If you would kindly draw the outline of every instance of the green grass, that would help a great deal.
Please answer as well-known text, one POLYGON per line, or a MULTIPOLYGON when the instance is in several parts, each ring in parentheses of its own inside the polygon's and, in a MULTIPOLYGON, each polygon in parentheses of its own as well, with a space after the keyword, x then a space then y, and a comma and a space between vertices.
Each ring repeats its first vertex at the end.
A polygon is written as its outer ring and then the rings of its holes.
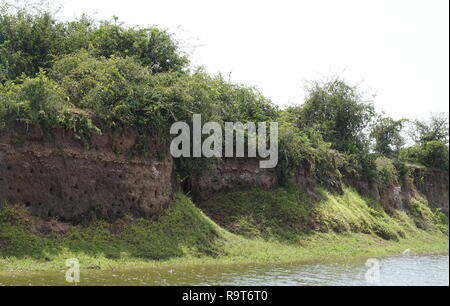
POLYGON ((39 234, 35 231, 37 219, 21 206, 5 206, 0 209, 0 270, 56 270, 65 269, 65 259, 76 257, 80 261, 82 268, 91 269, 132 266, 184 265, 218 263, 235 263, 308 262, 346 259, 358 257, 366 257, 397 253, 409 248, 416 253, 448 252, 448 223, 442 215, 431 210, 422 201, 416 200, 410 209, 412 213, 398 212, 389 217, 377 203, 361 197, 348 188, 343 195, 337 196, 321 190, 324 201, 314 204, 302 193, 292 188, 280 188, 272 191, 253 190, 220 194, 198 207, 185 195, 178 193, 167 210, 156 220, 136 219, 129 217, 111 223, 96 221, 87 226, 72 226, 66 234, 39 234))
POLYGON ((260 190, 243 191, 219 194, 201 205, 202 210, 221 226, 234 233, 250 237, 262 237, 269 241, 273 240, 296 244, 301 242, 305 236, 313 232, 346 234, 361 233, 377 236, 385 240, 398 241, 402 238, 410 238, 419 233, 419 228, 435 234, 448 233, 448 218, 445 222, 445 215, 438 211, 433 212, 423 199, 413 199, 408 208, 408 213, 397 211, 390 217, 377 201, 362 197, 355 191, 346 187, 343 195, 336 195, 323 190, 319 190, 323 199, 320 203, 314 203, 303 193, 294 187, 291 188, 280 188, 268 191, 260 190))

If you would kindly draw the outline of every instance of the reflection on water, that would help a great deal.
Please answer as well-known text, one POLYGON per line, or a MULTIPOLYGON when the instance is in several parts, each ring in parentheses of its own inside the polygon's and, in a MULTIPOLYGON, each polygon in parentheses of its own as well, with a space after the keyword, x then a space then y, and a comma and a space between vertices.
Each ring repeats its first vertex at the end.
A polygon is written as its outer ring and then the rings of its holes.
MULTIPOLYGON (((270 265, 243 265, 239 264, 194 266, 167 268, 144 268, 114 271, 110 270, 81 270, 81 285, 231 285, 235 286, 246 285, 311 285, 374 285, 367 283, 365 276, 368 268, 362 262, 349 263, 306 264, 270 265)), ((432 285, 449 286, 449 255, 430 255, 428 256, 400 256, 380 258, 380 281, 377 285, 432 285)), ((65 271, 57 272, 0 272, 0 285, 68 285, 65 281, 65 271)))

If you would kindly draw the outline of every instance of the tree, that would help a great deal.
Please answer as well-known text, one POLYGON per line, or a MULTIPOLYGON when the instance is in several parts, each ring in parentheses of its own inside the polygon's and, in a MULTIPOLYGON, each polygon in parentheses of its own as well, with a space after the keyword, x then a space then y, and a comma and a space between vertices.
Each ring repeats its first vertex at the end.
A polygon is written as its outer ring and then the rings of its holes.
POLYGON ((0 71, 2 71, 3 82, 6 79, 14 79, 18 77, 23 73, 28 76, 34 76, 40 69, 49 67, 52 59, 52 55, 60 54, 62 42, 64 35, 61 25, 55 24, 55 20, 47 13, 36 16, 30 15, 24 12, 20 12, 15 15, 0 15, 0 55, 0 71))
POLYGON ((137 28, 127 28, 115 20, 114 22, 96 22, 85 15, 77 20, 69 22, 62 22, 57 20, 52 12, 26 9, 20 8, 12 11, 5 8, 0 10, 0 83, 9 80, 14 80, 23 74, 32 78, 41 69, 48 70, 56 59, 84 48, 97 57, 103 57, 110 58, 115 56, 136 58, 144 65, 150 68, 154 73, 165 72, 183 71, 188 63, 187 58, 180 53, 177 43, 170 34, 163 30, 154 27, 141 29, 137 28))
POLYGON ((449 163, 449 150, 448 145, 441 141, 437 140, 433 140, 422 144, 406 148, 401 150, 399 156, 400 160, 412 163, 420 164, 425 166, 439 169, 448 171, 449 163))
POLYGON ((376 122, 372 129, 370 136, 375 140, 374 151, 379 154, 387 156, 391 156, 396 155, 405 142, 401 134, 401 133, 405 119, 396 120, 382 115, 378 117, 376 122))
POLYGON ((138 58, 143 65, 150 66, 154 72, 160 72, 179 71, 183 69, 188 62, 187 58, 179 54, 177 44, 168 32, 155 28, 136 29, 132 28, 126 28, 122 25, 117 23, 117 18, 113 23, 109 22, 105 22, 91 32, 88 37, 88 42, 92 47, 96 55, 105 57, 118 56, 134 56, 138 58))
POLYGON ((335 79, 331 81, 323 83, 316 82, 310 89, 306 101, 301 107, 294 111, 297 121, 298 126, 304 130, 313 127, 319 130, 326 142, 331 142, 334 149, 344 152, 351 153, 356 153, 366 149, 368 141, 367 136, 364 132, 365 128, 369 125, 374 115, 373 104, 363 101, 363 94, 355 87, 350 86, 340 79, 335 79))
POLYGON ((449 149, 446 144, 439 140, 433 140, 425 143, 422 147, 423 152, 421 158, 422 163, 426 166, 440 169, 448 171, 449 163, 449 149))
POLYGON ((409 134, 416 144, 424 144, 430 141, 441 141, 446 144, 450 143, 449 142, 449 118, 447 114, 443 113, 433 113, 428 120, 417 120, 412 121, 413 127, 410 131, 409 134))

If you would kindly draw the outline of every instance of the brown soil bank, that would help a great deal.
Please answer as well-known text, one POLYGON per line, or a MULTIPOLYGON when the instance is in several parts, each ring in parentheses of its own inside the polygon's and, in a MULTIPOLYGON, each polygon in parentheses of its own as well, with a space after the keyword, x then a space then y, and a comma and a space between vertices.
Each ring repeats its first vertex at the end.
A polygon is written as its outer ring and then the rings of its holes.
POLYGON ((51 137, 44 134, 41 129, 36 128, 25 133, 19 129, 17 131, 0 134, 0 202, 19 203, 27 205, 33 214, 43 217, 56 217, 63 221, 79 222, 92 217, 111 219, 128 214, 148 217, 158 213, 170 200, 173 193, 172 174, 172 160, 168 157, 162 160, 156 158, 136 159, 128 156, 136 144, 137 135, 131 131, 127 131, 93 136, 88 144, 75 139, 73 133, 57 131, 51 137))
POLYGON ((448 216, 449 212, 449 173, 441 170, 436 169, 414 168, 412 174, 414 183, 418 191, 424 195, 428 200, 430 206, 434 208, 441 208, 448 216))
MULTIPOLYGON (((158 147, 155 142, 151 150, 155 153, 159 152, 165 158, 136 158, 131 155, 136 150, 137 134, 131 130, 92 136, 88 144, 74 138, 74 134, 68 132, 56 131, 50 137, 37 128, 26 130, 22 127, 0 135, 0 203, 18 203, 27 205, 33 214, 43 217, 56 217, 61 221, 78 222, 94 217, 112 220, 127 214, 148 217, 158 214, 169 203, 175 189, 173 160, 167 152, 167 148, 158 147)), ((420 195, 427 199, 430 207, 439 208, 448 216, 449 194, 449 179, 448 172, 438 170, 412 167, 408 178, 387 185, 369 181, 335 170, 329 171, 327 180, 329 189, 341 194, 344 184, 354 187, 360 194, 378 200, 386 211, 405 210, 411 198, 420 195)), ((257 159, 230 159, 223 159, 215 168, 205 171, 189 181, 189 190, 196 200, 205 201, 218 192, 256 188, 270 189, 279 185, 279 179, 276 169, 260 169, 257 159)), ((319 184, 311 173, 301 168, 292 179, 292 183, 314 200, 321 200, 314 188, 319 184)))
MULTIPOLYGON (((449 214, 449 173, 441 170, 413 166, 409 166, 409 175, 388 184, 381 183, 348 173, 343 169, 340 173, 336 170, 327 172, 327 188, 338 194, 342 193, 343 186, 347 185, 356 189, 361 195, 369 197, 380 202, 386 212, 391 212, 395 210, 406 210, 411 199, 420 196, 427 200, 430 207, 439 208, 447 215, 449 214)), ((250 189, 256 187, 266 189, 270 189, 279 185, 279 178, 273 169, 260 169, 256 159, 233 159, 223 159, 214 169, 209 170, 194 178, 191 183, 191 189, 195 199, 200 202, 210 199, 215 193, 230 191, 250 189)), ((305 169, 299 169, 291 180, 296 186, 314 200, 319 201, 320 197, 316 192, 316 188, 319 184, 314 175, 305 169)))

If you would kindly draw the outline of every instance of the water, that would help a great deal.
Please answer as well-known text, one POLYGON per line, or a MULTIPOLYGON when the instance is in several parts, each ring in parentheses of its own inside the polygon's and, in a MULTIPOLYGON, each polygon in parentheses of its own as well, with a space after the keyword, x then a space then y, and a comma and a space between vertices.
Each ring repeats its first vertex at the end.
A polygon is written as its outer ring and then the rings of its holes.
MULTIPOLYGON (((358 261, 349 263, 294 264, 274 265, 248 265, 238 264, 191 266, 168 268, 138 268, 123 270, 81 270, 79 285, 232 285, 236 286, 245 285, 291 285, 295 286, 308 285, 312 286, 321 285, 344 285, 348 286, 359 285, 389 285, 412 286, 416 285, 449 286, 449 255, 407 256, 400 256, 378 258, 380 267, 379 280, 375 277, 368 280, 380 282, 372 283, 367 281, 366 275, 369 268, 365 265, 365 261, 358 261)), ((65 271, 57 272, 0 272, 0 285, 68 285, 65 281, 65 271)))

